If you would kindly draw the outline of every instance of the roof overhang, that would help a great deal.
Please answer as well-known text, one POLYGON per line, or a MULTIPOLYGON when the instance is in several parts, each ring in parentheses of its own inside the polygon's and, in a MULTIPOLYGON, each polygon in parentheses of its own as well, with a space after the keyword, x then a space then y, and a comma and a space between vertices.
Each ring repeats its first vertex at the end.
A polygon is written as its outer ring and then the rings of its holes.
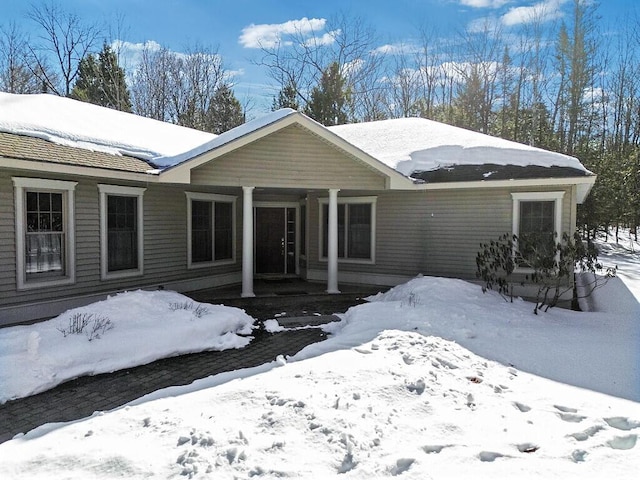
POLYGON ((505 188, 520 187, 531 188, 545 186, 555 187, 560 186, 576 186, 576 199, 578 204, 583 203, 591 190, 596 180, 596 175, 588 175, 590 176, 547 178, 525 179, 501 180, 490 180, 458 182, 419 183, 413 184, 413 189, 418 190, 444 190, 467 189, 490 188, 505 188))
POLYGON ((191 170, 233 151, 292 125, 298 125, 308 130, 330 144, 344 152, 351 157, 383 175, 385 179, 386 189, 412 189, 413 181, 366 153, 332 132, 325 127, 299 112, 293 111, 290 114, 271 123, 258 128, 175 166, 168 168, 160 173, 160 182, 188 184, 191 180, 191 170))
POLYGON ((73 165, 54 162, 47 162, 39 160, 33 160, 15 159, 10 157, 0 156, 3 168, 10 168, 18 170, 33 171, 41 173, 64 174, 78 176, 108 178, 120 180, 126 180, 150 183, 159 181, 159 177, 157 173, 139 173, 77 165, 73 165))

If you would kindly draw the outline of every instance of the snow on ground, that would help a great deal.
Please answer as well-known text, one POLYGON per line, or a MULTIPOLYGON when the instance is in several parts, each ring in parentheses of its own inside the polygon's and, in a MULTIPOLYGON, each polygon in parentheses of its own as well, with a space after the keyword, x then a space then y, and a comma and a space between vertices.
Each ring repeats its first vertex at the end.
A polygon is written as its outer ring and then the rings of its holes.
POLYGON ((31 395, 51 388, 65 381, 81 376, 109 372, 147 363, 162 358, 206 350, 220 350, 245 347, 251 339, 245 335, 251 334, 254 320, 239 309, 220 305, 200 304, 178 293, 167 291, 138 291, 119 294, 101 302, 68 311, 51 320, 26 326, 17 326, 0 329, 0 404, 12 399, 31 395), (80 334, 63 334, 61 330, 68 330, 74 318, 78 321, 86 320, 87 325, 80 334), (96 321, 103 324, 108 320, 112 329, 96 331, 98 338, 88 339, 96 321))
MULTIPOLYGON (((351 308, 340 321, 328 326, 333 335, 290 358, 279 357, 269 364, 205 378, 187 386, 160 390, 116 410, 71 423, 47 425, 0 445, 0 467, 4 478, 169 478, 384 478, 393 476, 421 479, 462 478, 606 478, 633 479, 640 470, 640 356, 640 306, 623 281, 612 282, 598 292, 600 312, 579 313, 558 309, 534 316, 532 304, 520 300, 508 304, 500 296, 459 280, 421 277, 374 297, 370 303, 351 308)), ((637 253, 620 257, 619 270, 632 275, 637 253)))

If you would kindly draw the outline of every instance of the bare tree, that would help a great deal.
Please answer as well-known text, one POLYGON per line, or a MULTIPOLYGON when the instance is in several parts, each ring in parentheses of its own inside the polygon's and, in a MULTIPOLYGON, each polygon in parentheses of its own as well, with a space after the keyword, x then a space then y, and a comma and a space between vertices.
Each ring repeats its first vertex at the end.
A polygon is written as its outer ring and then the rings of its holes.
POLYGON ((224 67, 222 58, 216 49, 196 45, 187 49, 186 53, 180 53, 149 43, 143 48, 139 65, 132 73, 130 86, 134 111, 140 115, 201 130, 211 130, 210 112, 216 110, 214 105, 221 86, 231 89, 232 76, 224 67))
POLYGON ((386 85, 388 94, 386 98, 386 107, 389 116, 393 118, 415 116, 420 110, 421 101, 423 98, 423 77, 421 67, 414 62, 415 58, 411 51, 407 51, 406 45, 401 45, 394 51, 389 63, 390 66, 388 75, 386 77, 386 85))
POLYGON ((33 5, 28 13, 28 18, 35 22, 40 29, 40 34, 37 42, 29 46, 30 69, 39 78, 46 89, 58 95, 69 96, 78 73, 79 63, 93 48, 101 31, 97 24, 86 24, 74 13, 65 11, 53 1, 37 5, 33 5))
POLYGON ((210 108, 217 90, 229 77, 223 66, 222 58, 216 49, 195 45, 194 47, 190 47, 184 55, 176 55, 171 65, 172 69, 170 73, 172 82, 171 101, 174 116, 178 124, 198 129, 205 129, 207 124, 206 113, 210 108))
POLYGON ((327 21, 321 30, 317 29, 311 24, 298 28, 285 39, 260 47, 261 57, 255 63, 266 68, 270 77, 282 88, 287 85, 293 85, 297 89, 296 93, 304 105, 309 103, 311 92, 319 83, 323 73, 333 64, 337 64, 347 83, 354 100, 354 105, 367 107, 363 112, 353 112, 359 117, 374 115, 376 95, 381 87, 379 81, 383 56, 373 51, 376 41, 375 31, 359 18, 340 14, 327 21))
POLYGON ((35 93, 39 91, 39 80, 33 75, 26 62, 26 56, 28 52, 28 41, 26 35, 20 31, 15 23, 11 23, 6 27, 0 27, 0 91, 12 93, 35 93))
POLYGON ((134 112, 140 115, 162 121, 177 123, 177 118, 173 116, 170 108, 172 88, 172 72, 177 70, 175 56, 165 48, 155 48, 155 45, 147 43, 142 50, 140 62, 132 75, 130 89, 132 96, 132 103, 134 112))

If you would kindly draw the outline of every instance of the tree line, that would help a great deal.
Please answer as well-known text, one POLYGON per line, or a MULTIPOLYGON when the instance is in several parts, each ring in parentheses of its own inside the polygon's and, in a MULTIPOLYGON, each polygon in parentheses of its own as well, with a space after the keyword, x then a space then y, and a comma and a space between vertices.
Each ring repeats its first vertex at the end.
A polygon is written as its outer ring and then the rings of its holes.
MULTIPOLYGON (((579 208, 579 228, 589 236, 625 226, 637 234, 640 218, 640 19, 629 16, 611 27, 603 24, 598 14, 600 6, 592 0, 571 0, 569 15, 557 21, 549 21, 545 11, 537 10, 523 24, 507 27, 490 19, 475 24, 453 38, 441 35, 436 26, 426 26, 414 33, 411 42, 383 46, 378 33, 362 19, 338 13, 319 29, 303 26, 278 42, 264 43, 253 60, 274 82, 276 89, 271 109, 288 107, 300 110, 324 125, 418 116, 578 157, 599 178, 586 203, 579 208)), ((41 33, 37 39, 28 39, 15 24, 0 25, 0 90, 18 93, 50 92, 218 134, 245 121, 247 111, 233 93, 233 79, 216 49, 195 46, 181 54, 147 43, 133 72, 121 66, 118 41, 97 45, 102 30, 51 2, 33 6, 27 15, 41 33)))

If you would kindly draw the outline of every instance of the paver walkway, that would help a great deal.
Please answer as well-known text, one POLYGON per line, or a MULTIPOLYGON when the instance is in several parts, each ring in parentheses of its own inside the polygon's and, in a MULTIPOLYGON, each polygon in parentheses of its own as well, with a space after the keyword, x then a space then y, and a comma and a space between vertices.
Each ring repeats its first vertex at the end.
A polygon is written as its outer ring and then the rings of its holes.
POLYGON ((80 378, 65 383, 51 390, 29 397, 8 402, 0 406, 0 443, 10 439, 20 432, 26 432, 45 423, 70 421, 86 417, 97 411, 109 410, 127 403, 144 395, 168 386, 189 384, 195 380, 227 371, 256 366, 274 360, 279 355, 293 355, 307 345, 323 340, 326 335, 318 327, 298 330, 291 330, 270 334, 263 331, 254 332, 254 339, 247 347, 240 349, 199 353, 159 360, 149 364, 112 373, 80 378))

